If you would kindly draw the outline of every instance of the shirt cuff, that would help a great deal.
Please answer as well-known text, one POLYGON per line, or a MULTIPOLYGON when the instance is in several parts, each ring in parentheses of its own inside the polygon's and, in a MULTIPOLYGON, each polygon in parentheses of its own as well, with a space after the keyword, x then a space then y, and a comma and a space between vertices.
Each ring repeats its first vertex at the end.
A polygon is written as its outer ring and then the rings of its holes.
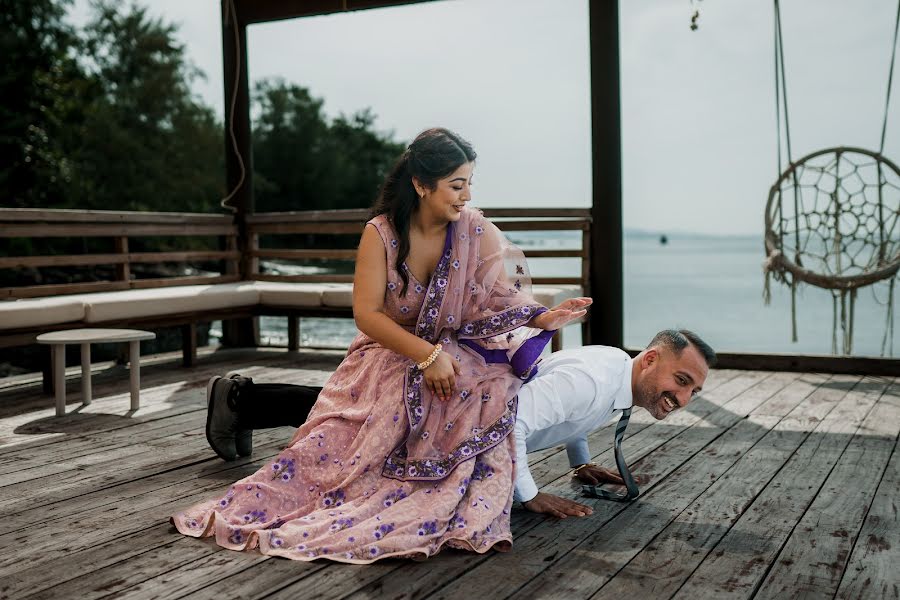
POLYGON ((527 502, 535 498, 539 490, 527 467, 521 471, 517 478, 514 493, 514 499, 522 503, 527 502))
POLYGON ((586 438, 581 438, 569 443, 566 448, 569 461, 571 467, 575 467, 591 462, 591 455, 587 440, 586 438))

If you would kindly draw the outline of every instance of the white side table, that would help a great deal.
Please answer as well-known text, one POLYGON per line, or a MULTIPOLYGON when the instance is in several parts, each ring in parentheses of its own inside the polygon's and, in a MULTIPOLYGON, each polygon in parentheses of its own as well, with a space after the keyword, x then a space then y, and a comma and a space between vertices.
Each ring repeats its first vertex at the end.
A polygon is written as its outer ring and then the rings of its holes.
POLYGON ((91 373, 90 344, 106 342, 129 342, 131 410, 139 409, 140 340, 155 339, 156 335, 148 331, 124 329, 75 329, 48 333, 37 336, 38 343, 51 345, 51 359, 53 363, 53 380, 55 389, 56 411, 57 416, 65 415, 65 344, 81 344, 82 377, 82 398, 85 405, 91 403, 91 373))

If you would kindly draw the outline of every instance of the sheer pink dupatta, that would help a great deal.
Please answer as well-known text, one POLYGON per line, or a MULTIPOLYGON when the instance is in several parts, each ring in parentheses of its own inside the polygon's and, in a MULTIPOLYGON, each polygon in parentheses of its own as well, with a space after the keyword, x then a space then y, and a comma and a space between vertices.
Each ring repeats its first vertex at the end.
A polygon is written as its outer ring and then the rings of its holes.
POLYGON ((441 342, 443 349, 460 362, 462 372, 457 376, 455 393, 447 403, 439 400, 425 387, 423 374, 412 363, 407 369, 403 394, 410 427, 408 439, 388 457, 382 475, 401 480, 430 480, 443 478, 461 463, 499 444, 514 428, 517 389, 529 375, 552 331, 536 335, 524 326, 536 315, 547 309, 536 303, 530 292, 530 279, 524 254, 476 209, 466 209, 458 221, 449 225, 443 255, 433 274, 415 329, 416 335, 434 343, 441 342))

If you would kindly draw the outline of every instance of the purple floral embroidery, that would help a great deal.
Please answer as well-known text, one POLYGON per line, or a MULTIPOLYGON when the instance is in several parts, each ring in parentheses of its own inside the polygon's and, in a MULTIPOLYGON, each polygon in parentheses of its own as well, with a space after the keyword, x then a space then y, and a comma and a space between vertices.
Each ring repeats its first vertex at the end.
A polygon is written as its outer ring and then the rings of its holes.
POLYGON ((398 247, 398 243, 396 239, 392 239, 390 242, 390 244, 392 248, 396 248, 398 247))
POLYGON ((476 320, 463 326, 463 333, 466 337, 481 338, 487 338, 506 333, 527 323, 536 315, 548 310, 540 305, 521 305, 491 316, 476 320))
POLYGON ((389 507, 401 500, 407 497, 406 493, 402 488, 398 488, 397 490, 391 493, 384 499, 383 504, 385 507, 389 507))
POLYGON ((243 521, 248 524, 251 523, 264 521, 266 516, 266 510, 254 510, 243 515, 243 521))
POLYGON ((437 520, 433 521, 422 522, 417 532, 419 536, 432 535, 437 534, 437 520))
POLYGON ((455 318, 454 315, 451 314, 446 317, 446 322, 450 325, 451 325, 455 322, 455 318))
POLYGON ((478 291, 478 287, 475 283, 471 284, 469 290, 472 295, 476 294, 478 291))
POLYGON ((381 540, 386 535, 391 532, 395 529, 394 522, 389 524, 382 524, 374 531, 373 536, 376 539, 381 540))
POLYGON ((484 228, 479 225, 480 226, 476 226, 474 231, 476 235, 480 235, 483 234, 484 230, 484 228))
POLYGON ((490 400, 491 398, 490 394, 489 393, 485 391, 486 392, 482 392, 481 398, 482 402, 486 402, 490 400))
POLYGON ((284 481, 289 481, 295 476, 295 462, 293 459, 281 458, 272 465, 273 474, 271 478, 273 480, 278 479, 284 481))
POLYGON ((270 536, 270 544, 273 546, 278 547, 282 547, 284 542, 283 539, 276 537, 274 534, 270 536))
POLYGON ((521 281, 517 279, 514 284, 514 286, 516 289, 517 290, 521 290, 522 286, 521 281))
POLYGON ((520 265, 516 265, 516 274, 520 275, 524 275, 524 268, 520 265))
POLYGON ((445 431, 449 431, 454 427, 454 423, 452 422, 448 422, 445 426, 445 431))
POLYGON ((443 290, 447 286, 448 282, 448 279, 444 277, 440 277, 435 280, 437 281, 436 282, 437 286, 443 290))
POLYGON ((469 390, 465 389, 460 391, 460 397, 462 400, 466 400, 469 396, 471 392, 469 390))
POLYGON ((230 529, 230 534, 228 538, 228 541, 235 545, 242 544, 244 541, 243 532, 239 529, 230 529))
POLYGON ((493 477, 494 473, 494 469, 483 461, 476 459, 476 463, 472 475, 472 480, 481 481, 493 477))
POLYGON ((421 435, 421 437, 423 440, 428 438, 430 435, 428 431, 424 431, 421 435))
POLYGON ((400 308, 400 312, 403 314, 407 314, 409 311, 410 310, 408 306, 401 306, 400 308))
POLYGON ((468 477, 463 479, 458 489, 458 491, 460 495, 464 495, 466 492, 468 488, 469 482, 470 484, 470 480, 468 477))
POLYGON ((417 283, 415 286, 415 292, 421 294, 424 290, 424 289, 422 285, 417 283))
POLYGON ((455 513, 448 523, 448 529, 462 529, 466 527, 466 520, 462 516, 457 513, 455 513))
POLYGON ((354 518, 342 518, 334 521, 329 528, 331 532, 336 532, 352 527, 354 523, 354 518))
POLYGON ((459 269, 460 265, 460 261, 457 259, 455 259, 451 264, 451 266, 455 269, 459 269))
POLYGON ((390 291, 395 291, 397 286, 394 282, 389 282, 388 281, 387 286, 390 291))
POLYGON ((473 437, 462 442, 442 460, 425 460, 411 461, 407 459, 405 445, 394 451, 385 462, 382 471, 382 475, 389 478, 400 479, 430 480, 443 478, 461 463, 495 446, 511 432, 514 427, 517 397, 513 395, 506 404, 507 409, 501 417, 484 430, 473 428, 473 437))
POLYGON ((326 493, 324 497, 322 502, 324 507, 334 507, 341 506, 345 498, 345 494, 342 489, 339 489, 326 493))

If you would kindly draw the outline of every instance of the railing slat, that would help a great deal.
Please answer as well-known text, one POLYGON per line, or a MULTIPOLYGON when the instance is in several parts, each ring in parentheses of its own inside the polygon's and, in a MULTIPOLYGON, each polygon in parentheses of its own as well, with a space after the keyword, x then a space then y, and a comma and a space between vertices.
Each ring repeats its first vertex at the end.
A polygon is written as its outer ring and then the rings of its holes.
POLYGON ((103 211, 68 209, 0 209, 0 220, 15 222, 55 222, 78 223, 96 223, 183 224, 227 225, 233 222, 233 216, 222 214, 154 212, 124 211, 103 211))
MULTIPOLYGON (((173 224, 79 224, 75 225, 60 223, 37 224, 28 223, 24 224, 0 224, 0 237, 7 238, 35 237, 39 238, 56 237, 113 237, 126 236, 130 237, 151 236, 207 236, 234 235, 236 230, 233 225, 173 224)), ((0 213, 0 220, 4 217, 0 213)))

